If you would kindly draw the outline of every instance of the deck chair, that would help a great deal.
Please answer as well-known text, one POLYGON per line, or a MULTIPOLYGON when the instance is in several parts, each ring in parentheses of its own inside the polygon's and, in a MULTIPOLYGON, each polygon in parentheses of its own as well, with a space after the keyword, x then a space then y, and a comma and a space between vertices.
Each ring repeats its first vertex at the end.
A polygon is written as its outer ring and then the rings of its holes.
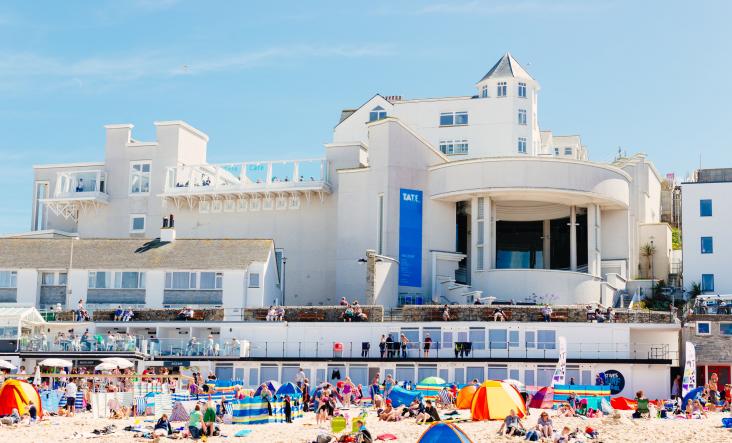
POLYGON ((346 419, 342 416, 336 416, 338 417, 334 417, 331 421, 331 431, 333 434, 337 434, 345 430, 346 428, 346 419))
POLYGON ((647 399, 639 399, 637 402, 637 407, 636 412, 641 416, 639 417, 647 416, 649 419, 651 416, 649 406, 649 400, 647 399))

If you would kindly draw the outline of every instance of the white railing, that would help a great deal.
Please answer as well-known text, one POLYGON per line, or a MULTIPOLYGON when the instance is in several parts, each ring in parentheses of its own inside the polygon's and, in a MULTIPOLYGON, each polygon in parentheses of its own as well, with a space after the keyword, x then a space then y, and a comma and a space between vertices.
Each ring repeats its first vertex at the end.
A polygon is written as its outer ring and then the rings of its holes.
POLYGON ((274 191, 281 190, 313 189, 326 187, 329 183, 327 159, 315 159, 271 161, 220 164, 186 165, 166 168, 165 194, 187 194, 194 193, 251 191, 268 190, 274 191))
POLYGON ((90 170, 86 171, 70 171, 58 173, 54 191, 53 198, 65 198, 94 197, 100 194, 107 194, 106 184, 107 180, 107 175, 106 171, 100 170, 90 170))

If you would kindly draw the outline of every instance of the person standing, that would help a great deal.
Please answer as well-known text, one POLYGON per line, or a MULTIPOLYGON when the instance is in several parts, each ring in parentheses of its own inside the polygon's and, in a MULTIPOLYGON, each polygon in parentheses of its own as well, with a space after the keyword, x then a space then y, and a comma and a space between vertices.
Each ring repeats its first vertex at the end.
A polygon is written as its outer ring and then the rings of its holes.
POLYGON ((385 341, 385 345, 387 352, 387 358, 393 358, 394 356, 394 342, 390 334, 386 337, 385 341))
POLYGON ((405 334, 401 334, 400 340, 401 344, 401 354, 402 358, 406 358, 407 356, 407 349, 409 341, 405 334))
POLYGON ((284 400, 284 411, 285 419, 286 423, 292 423, 292 409, 291 400, 289 395, 285 395, 284 400))
POLYGON ((299 370, 295 377, 295 381, 297 386, 302 389, 303 385, 303 383, 306 377, 304 372, 302 368, 299 368, 299 370))
POLYGON ((431 348, 432 342, 432 340, 429 333, 425 334, 423 349, 424 347, 424 358, 429 358, 429 353, 431 348))
POLYGON ((386 349, 386 336, 382 334, 379 344, 380 356, 381 360, 382 359, 385 357, 386 349))
POLYGON ((65 392, 66 390, 66 409, 69 415, 73 416, 75 412, 75 406, 76 396, 78 389, 76 384, 73 378, 66 384, 65 392))
POLYGON ((681 390, 681 375, 677 374, 672 384, 671 392, 671 396, 673 400, 676 400, 680 398, 681 390))

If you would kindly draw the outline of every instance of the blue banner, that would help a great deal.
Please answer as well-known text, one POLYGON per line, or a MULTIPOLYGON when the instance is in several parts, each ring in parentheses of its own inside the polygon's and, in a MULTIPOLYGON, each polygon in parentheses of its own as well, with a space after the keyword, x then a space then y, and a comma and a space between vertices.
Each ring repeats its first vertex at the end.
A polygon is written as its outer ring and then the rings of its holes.
POLYGON ((422 222, 423 192, 418 190, 400 189, 399 236, 399 286, 421 287, 422 253, 422 222))

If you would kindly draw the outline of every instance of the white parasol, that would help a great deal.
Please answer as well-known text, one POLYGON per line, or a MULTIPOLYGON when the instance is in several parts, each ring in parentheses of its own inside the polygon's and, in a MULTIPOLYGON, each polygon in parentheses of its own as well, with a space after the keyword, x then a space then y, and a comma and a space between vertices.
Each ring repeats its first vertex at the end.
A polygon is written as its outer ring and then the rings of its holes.
POLYGON ((103 362, 101 363, 95 367, 95 370, 100 371, 106 371, 113 370, 118 368, 119 367, 114 364, 109 362, 103 362))
POLYGON ((52 367, 56 367, 60 368, 73 367, 73 363, 71 361, 55 358, 49 358, 39 362, 39 366, 52 367))
POLYGON ((16 366, 5 360, 0 360, 0 368, 12 370, 16 369, 16 366))
POLYGON ((514 386, 519 392, 526 392, 526 388, 524 384, 518 380, 512 379, 506 379, 502 381, 504 382, 514 386))
POLYGON ((135 365, 134 363, 126 359, 117 357, 111 357, 107 358, 103 358, 99 361, 103 363, 108 363, 112 365, 116 368, 125 369, 134 367, 135 365))

